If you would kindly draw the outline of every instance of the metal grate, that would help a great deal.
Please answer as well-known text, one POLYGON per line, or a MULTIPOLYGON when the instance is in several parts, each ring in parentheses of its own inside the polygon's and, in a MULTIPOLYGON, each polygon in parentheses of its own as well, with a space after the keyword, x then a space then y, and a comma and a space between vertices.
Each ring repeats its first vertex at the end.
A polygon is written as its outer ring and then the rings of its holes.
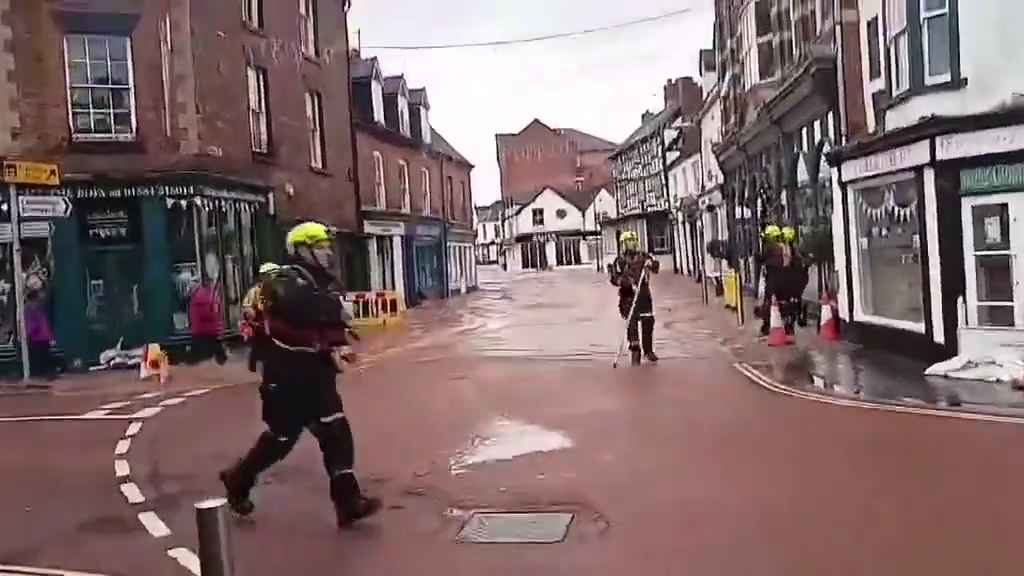
POLYGON ((574 517, 573 513, 560 513, 546 512, 544 513, 477 513, 471 516, 459 533, 456 541, 464 543, 519 543, 542 544, 558 543, 564 541, 574 517))

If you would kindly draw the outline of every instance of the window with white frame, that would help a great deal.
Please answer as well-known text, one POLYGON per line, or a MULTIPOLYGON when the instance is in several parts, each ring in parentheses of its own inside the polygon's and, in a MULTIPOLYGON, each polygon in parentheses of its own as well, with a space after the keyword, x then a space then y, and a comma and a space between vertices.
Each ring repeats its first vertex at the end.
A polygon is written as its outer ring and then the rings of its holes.
POLYGON ((136 123, 131 43, 130 38, 119 36, 85 35, 67 35, 65 39, 66 72, 71 132, 74 140, 134 140, 136 131, 136 123))
POLYGON ((324 139, 324 121, 323 114, 322 97, 319 92, 311 91, 306 93, 306 111, 309 134, 310 158, 310 167, 317 169, 325 169, 324 139))
POLYGON ((399 173, 399 184, 402 197, 402 206, 401 208, 403 212, 410 212, 411 208, 411 204, 409 180, 409 170, 408 163, 403 160, 398 161, 399 173))
POLYGON ((892 93, 898 95, 908 90, 910 85, 910 57, 907 12, 907 0, 885 0, 886 14, 886 44, 890 69, 892 93))
POLYGON ((380 152, 373 151, 374 171, 374 187, 376 203, 377 208, 382 209, 386 209, 386 196, 385 175, 384 162, 383 157, 380 152))
POLYGON ((421 178, 421 187, 423 195, 423 215, 430 215, 431 207, 431 191, 430 174, 428 169, 422 168, 420 172, 421 178))
POLYGON ((375 78, 371 83, 373 114, 373 119, 376 124, 383 125, 385 122, 384 107, 383 88, 382 83, 379 78, 375 78))
POLYGON ((300 35, 300 39, 303 52, 306 56, 313 57, 319 57, 319 49, 317 23, 317 0, 299 0, 300 35))
POLYGON ((267 70, 251 65, 247 65, 247 71, 249 116, 251 135, 251 148, 253 152, 265 154, 269 152, 270 139, 269 134, 269 122, 267 102, 268 98, 267 70))
POLYGON ((263 0, 242 0, 243 21, 250 27, 258 30, 263 28, 263 0))
POLYGON ((924 64, 925 84, 933 84, 950 81, 951 77, 951 54, 949 0, 921 0, 921 21, 924 64))
POLYGON ((424 106, 420 106, 419 108, 421 132, 422 132, 421 137, 424 143, 430 144, 432 140, 432 130, 429 121, 429 110, 424 106))

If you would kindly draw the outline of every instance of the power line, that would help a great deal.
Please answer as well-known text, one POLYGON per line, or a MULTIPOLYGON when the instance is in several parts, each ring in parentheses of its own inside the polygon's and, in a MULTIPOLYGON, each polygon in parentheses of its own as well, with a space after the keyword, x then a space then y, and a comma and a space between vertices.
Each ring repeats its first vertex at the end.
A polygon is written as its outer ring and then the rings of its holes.
POLYGON ((366 46, 362 48, 370 50, 398 50, 405 51, 450 49, 507 46, 533 43, 610 31, 655 22, 672 18, 691 12, 692 8, 681 9, 657 15, 615 24, 569 32, 558 33, 515 39, 461 43, 414 45, 388 45, 366 46))

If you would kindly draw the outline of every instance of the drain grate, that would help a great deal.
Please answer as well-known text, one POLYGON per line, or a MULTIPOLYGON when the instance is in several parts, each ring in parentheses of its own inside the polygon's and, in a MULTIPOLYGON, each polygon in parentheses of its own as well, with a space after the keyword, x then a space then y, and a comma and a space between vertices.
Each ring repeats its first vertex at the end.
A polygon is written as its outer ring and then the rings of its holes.
POLYGON ((543 513, 477 513, 472 515, 462 528, 457 538, 458 543, 519 543, 542 544, 560 543, 565 540, 570 525, 574 518, 574 514, 547 512, 543 513))

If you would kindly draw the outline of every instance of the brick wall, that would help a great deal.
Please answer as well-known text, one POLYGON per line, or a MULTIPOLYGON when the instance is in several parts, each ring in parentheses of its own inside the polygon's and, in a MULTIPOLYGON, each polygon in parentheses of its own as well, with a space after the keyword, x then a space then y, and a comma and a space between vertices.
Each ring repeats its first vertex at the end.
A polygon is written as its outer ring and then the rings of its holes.
POLYGON ((347 23, 338 1, 319 0, 320 62, 309 61, 301 55, 296 2, 265 1, 265 28, 260 33, 247 30, 237 2, 191 2, 184 0, 146 0, 135 3, 135 15, 94 19, 101 27, 136 20, 132 35, 138 139, 130 143, 71 143, 68 118, 62 38, 65 24, 77 20, 55 7, 68 6, 77 11, 82 3, 15 1, 11 14, 21 130, 15 130, 14 151, 22 156, 60 162, 65 175, 89 179, 134 178, 171 170, 193 170, 241 179, 275 189, 280 219, 316 217, 353 232, 358 226, 358 208, 354 198, 348 88, 347 23), (273 151, 267 158, 256 159, 251 152, 247 106, 246 62, 250 60, 268 70, 273 151), (304 94, 309 89, 321 91, 325 113, 326 173, 314 173, 309 167, 309 149, 304 94), (171 23, 170 73, 166 87, 171 103, 167 112, 160 35, 167 16, 171 23), (168 114, 171 131, 166 134, 168 114))

